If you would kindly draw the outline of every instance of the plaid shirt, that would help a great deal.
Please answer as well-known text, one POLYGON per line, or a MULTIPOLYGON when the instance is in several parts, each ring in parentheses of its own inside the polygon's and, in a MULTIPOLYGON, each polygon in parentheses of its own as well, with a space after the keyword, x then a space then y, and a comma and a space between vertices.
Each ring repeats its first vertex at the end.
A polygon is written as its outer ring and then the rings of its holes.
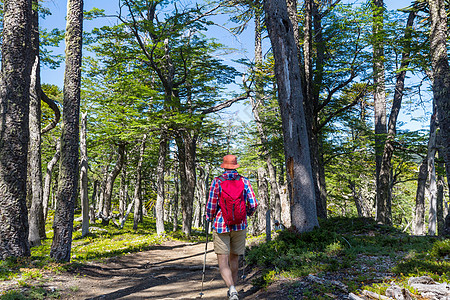
MULTIPOLYGON (((206 220, 211 222, 214 218, 213 228, 218 233, 227 233, 225 232, 244 230, 247 226, 247 220, 245 219, 241 224, 237 224, 229 226, 225 224, 219 204, 219 196, 221 192, 220 180, 216 176, 212 182, 209 194, 209 198, 206 207, 206 220)), ((244 198, 247 204, 247 215, 250 216, 253 214, 257 206, 257 199, 248 179, 240 176, 244 183, 244 198)), ((228 179, 233 179, 239 175, 236 170, 226 170, 222 176, 228 179)))

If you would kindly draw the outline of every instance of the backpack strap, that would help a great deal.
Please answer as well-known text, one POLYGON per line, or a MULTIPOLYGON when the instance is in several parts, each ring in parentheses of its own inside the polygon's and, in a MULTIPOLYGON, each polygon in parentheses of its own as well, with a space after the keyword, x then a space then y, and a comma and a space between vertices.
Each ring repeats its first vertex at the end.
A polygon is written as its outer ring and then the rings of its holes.
MULTIPOLYGON (((227 180, 229 179, 225 178, 225 176, 221 175, 216 178, 221 182, 223 182, 227 180)), ((241 180, 242 178, 242 176, 238 174, 235 179, 232 180, 241 180)))

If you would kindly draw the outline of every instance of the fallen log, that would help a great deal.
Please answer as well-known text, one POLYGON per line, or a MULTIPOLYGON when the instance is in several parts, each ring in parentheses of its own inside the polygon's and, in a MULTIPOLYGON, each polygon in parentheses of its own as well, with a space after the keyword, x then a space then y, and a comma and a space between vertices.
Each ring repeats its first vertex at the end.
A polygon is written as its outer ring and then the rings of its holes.
POLYGON ((364 299, 352 293, 351 293, 347 296, 349 296, 349 300, 364 300, 364 299))
POLYGON ((384 300, 394 300, 393 298, 381 295, 374 292, 372 292, 367 290, 363 290, 362 294, 370 298, 384 300))

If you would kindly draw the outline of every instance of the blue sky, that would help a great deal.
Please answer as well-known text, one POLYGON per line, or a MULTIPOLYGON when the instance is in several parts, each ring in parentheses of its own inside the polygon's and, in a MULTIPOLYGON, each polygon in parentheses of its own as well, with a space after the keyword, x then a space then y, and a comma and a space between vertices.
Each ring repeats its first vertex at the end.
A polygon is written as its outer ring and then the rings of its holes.
MULTIPOLYGON (((246 57, 251 59, 253 56, 253 29, 250 25, 240 36, 234 36, 223 28, 215 27, 209 30, 209 34, 230 47, 238 49, 240 55, 244 54, 246 57)), ((50 29, 54 28, 65 29, 66 4, 66 0, 49 0, 44 5, 50 9, 52 15, 40 20, 40 26, 50 29)), ((84 0, 84 10, 89 11, 94 7, 104 9, 107 14, 115 14, 118 10, 118 1, 110 0, 84 0)), ((57 70, 50 70, 43 67, 42 74, 42 82, 49 83, 62 87, 63 83, 63 65, 57 70)), ((102 18, 97 20, 84 22, 84 30, 89 31, 96 26, 108 25, 115 22, 114 18, 102 18)), ((408 6, 412 2, 409 0, 385 0, 388 9, 396 9, 408 6)), ((61 47, 53 50, 56 53, 64 53, 64 46, 61 42, 61 47)), ((227 26, 225 18, 221 18, 218 22, 223 22, 223 25, 227 26)), ((354 3, 359 1, 349 0, 345 0, 346 3, 354 3)))
MULTIPOLYGON (((252 24, 240 35, 236 37, 223 28, 216 26, 209 30, 207 34, 214 37, 227 46, 238 50, 239 56, 245 58, 252 59, 254 50, 253 41, 254 41, 252 24)), ((40 26, 50 29, 54 28, 65 29, 66 4, 66 0, 49 0, 44 5, 52 11, 52 15, 40 20, 40 26)), ((89 11, 94 7, 104 9, 107 14, 116 14, 118 10, 118 0, 84 0, 84 10, 89 11)), ((43 83, 55 84, 60 87, 63 87, 64 67, 63 63, 60 68, 53 70, 43 67, 41 77, 43 83)), ((233 116, 231 117, 247 121, 252 118, 251 108, 244 104, 235 104, 227 111, 233 116)), ((112 24, 117 21, 113 18, 103 18, 92 21, 84 21, 84 30, 89 31, 95 27, 112 24)), ((406 110, 402 109, 401 121, 407 122, 407 127, 414 130, 428 126, 426 121, 425 123, 411 121, 411 116, 404 114, 406 110)), ((407 7, 412 2, 409 0, 385 0, 385 4, 389 10, 397 9, 407 7)), ((419 118, 425 115, 425 109, 418 108, 414 111, 413 116, 419 118)), ((227 22, 226 18, 222 17, 215 22, 220 23, 226 27, 231 26, 227 22)), ((64 53, 64 43, 62 42, 60 47, 54 50, 55 53, 64 53)), ((221 57, 230 63, 235 56, 232 55, 221 57)), ((343 0, 344 3, 359 3, 359 0, 343 0)))

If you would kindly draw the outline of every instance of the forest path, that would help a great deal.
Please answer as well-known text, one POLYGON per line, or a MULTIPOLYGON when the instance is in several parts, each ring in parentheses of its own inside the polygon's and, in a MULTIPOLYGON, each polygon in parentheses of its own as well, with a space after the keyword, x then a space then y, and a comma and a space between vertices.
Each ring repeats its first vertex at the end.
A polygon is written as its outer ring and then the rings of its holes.
MULTIPOLYGON (((65 273, 52 276, 51 280, 47 281, 47 288, 55 288, 61 291, 62 295, 61 299, 200 299, 202 272, 205 248, 205 243, 184 243, 173 241, 169 241, 150 250, 108 259, 101 262, 90 262, 79 267, 72 273, 65 273)), ((216 256, 213 252, 213 244, 209 242, 208 249, 202 299, 226 299, 227 289, 218 271, 216 256)), ((250 275, 244 281, 240 280, 238 287, 242 299, 253 293, 250 275)))

